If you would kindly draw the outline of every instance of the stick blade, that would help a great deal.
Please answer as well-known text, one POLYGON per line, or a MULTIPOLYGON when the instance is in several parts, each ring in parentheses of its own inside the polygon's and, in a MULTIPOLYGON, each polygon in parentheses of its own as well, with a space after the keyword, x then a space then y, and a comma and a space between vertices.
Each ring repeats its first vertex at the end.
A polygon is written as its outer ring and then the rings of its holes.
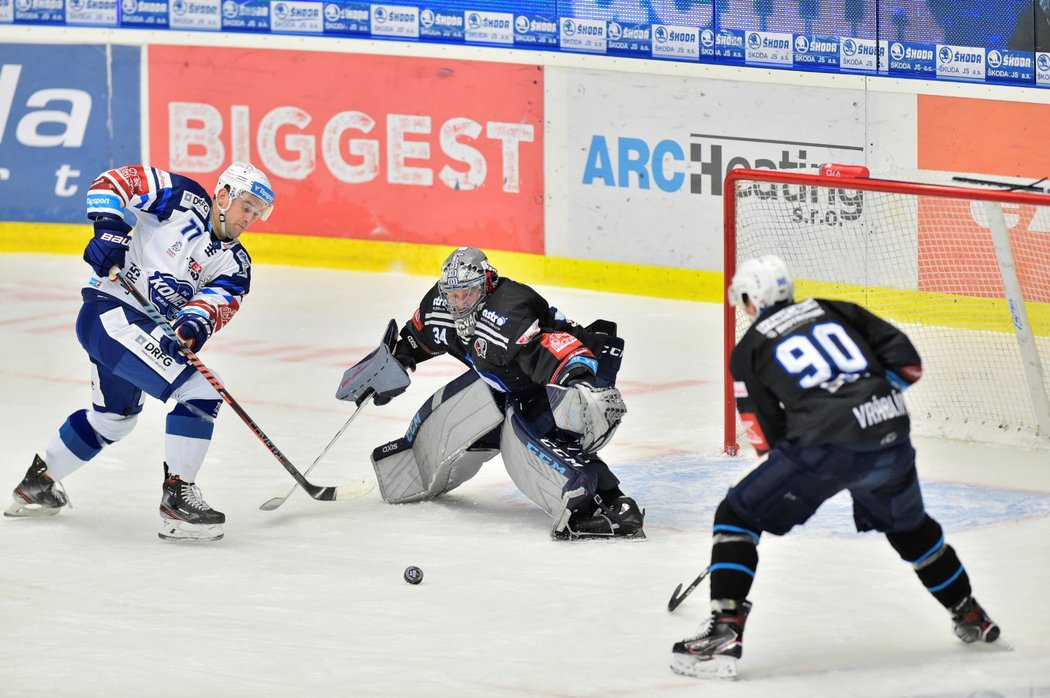
POLYGON ((261 504, 258 508, 263 511, 271 511, 276 509, 282 505, 287 499, 287 497, 275 497, 261 504))
MULTIPOLYGON (((345 501, 360 498, 371 492, 376 487, 376 481, 369 477, 359 481, 334 487, 321 488, 320 494, 314 497, 320 501, 345 501)), ((294 488, 288 494, 270 499, 259 506, 259 510, 266 511, 272 511, 283 505, 296 489, 294 488)))
POLYGON ((371 492, 376 487, 376 481, 371 478, 365 478, 358 482, 339 486, 336 490, 334 499, 338 501, 350 500, 360 498, 371 492))
POLYGON ((672 612, 685 600, 685 595, 678 597, 683 587, 683 583, 679 583, 673 593, 671 598, 668 603, 668 611, 672 612))

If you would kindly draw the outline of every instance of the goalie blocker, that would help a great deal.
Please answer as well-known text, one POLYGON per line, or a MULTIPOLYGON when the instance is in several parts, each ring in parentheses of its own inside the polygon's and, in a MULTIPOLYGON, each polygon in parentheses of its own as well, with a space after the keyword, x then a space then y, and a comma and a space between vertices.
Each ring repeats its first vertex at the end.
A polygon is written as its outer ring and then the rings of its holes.
POLYGON ((391 353, 397 341, 398 331, 396 320, 391 319, 386 328, 383 338, 378 347, 356 364, 345 371, 336 392, 336 399, 352 401, 359 406, 371 395, 376 405, 383 405, 404 392, 410 384, 411 380, 405 368, 391 353))

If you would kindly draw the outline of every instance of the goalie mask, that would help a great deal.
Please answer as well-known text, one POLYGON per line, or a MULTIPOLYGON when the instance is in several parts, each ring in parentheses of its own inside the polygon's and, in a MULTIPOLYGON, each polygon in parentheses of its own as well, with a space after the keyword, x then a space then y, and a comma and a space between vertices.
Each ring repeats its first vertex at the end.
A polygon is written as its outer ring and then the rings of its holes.
POLYGON ((480 249, 469 247, 462 247, 455 250, 443 263, 441 277, 438 282, 438 289, 455 323, 457 333, 461 341, 468 342, 473 335, 477 316, 489 294, 494 291, 498 278, 497 271, 489 263, 485 254, 480 249))
POLYGON ((752 303, 758 314, 777 303, 792 300, 794 295, 794 283, 786 265, 779 257, 771 254, 747 260, 737 268, 728 290, 728 302, 733 306, 747 306, 748 302, 752 303))
POLYGON ((229 194, 229 202, 225 208, 215 207, 219 215, 220 232, 221 239, 229 239, 226 229, 226 213, 237 199, 248 196, 260 209, 259 218, 266 221, 272 213, 275 195, 267 175, 261 170, 247 162, 234 162, 219 176, 215 189, 216 195, 225 188, 229 194))

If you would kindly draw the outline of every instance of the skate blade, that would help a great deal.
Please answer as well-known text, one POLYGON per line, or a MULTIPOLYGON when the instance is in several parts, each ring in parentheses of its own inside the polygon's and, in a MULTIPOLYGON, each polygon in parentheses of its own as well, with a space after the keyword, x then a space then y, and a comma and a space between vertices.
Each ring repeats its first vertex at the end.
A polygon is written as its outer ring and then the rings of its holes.
POLYGON ((572 532, 567 530, 562 531, 552 531, 551 535, 551 539, 557 541, 579 542, 590 541, 614 541, 633 542, 647 540, 644 531, 639 531, 633 534, 623 535, 592 533, 594 534, 572 532))
POLYGON ((159 538, 170 541, 207 542, 213 542, 222 539, 224 535, 221 523, 208 525, 192 524, 184 521, 168 519, 162 519, 162 526, 158 534, 159 538))
POLYGON ((63 507, 46 507, 36 504, 31 504, 16 499, 4 512, 4 516, 16 518, 39 517, 47 517, 56 515, 61 511, 63 507))
POLYGON ((736 657, 720 656, 704 661, 688 655, 673 653, 670 668, 675 673, 696 678, 726 680, 737 680, 737 661, 736 657))

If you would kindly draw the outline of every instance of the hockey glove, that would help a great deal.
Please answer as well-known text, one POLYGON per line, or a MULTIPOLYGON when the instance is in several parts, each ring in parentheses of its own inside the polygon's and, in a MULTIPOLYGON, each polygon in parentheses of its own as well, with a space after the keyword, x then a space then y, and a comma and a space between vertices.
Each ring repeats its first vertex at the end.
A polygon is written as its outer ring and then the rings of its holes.
POLYGON ((171 325, 179 339, 178 344, 166 336, 161 338, 161 347, 163 351, 180 363, 186 363, 186 358, 180 350, 181 347, 185 347, 195 353, 199 352, 212 333, 212 329, 210 321, 202 315, 180 313, 171 325))
POLYGON ((626 406, 618 389, 614 387, 597 388, 584 381, 580 381, 567 388, 549 384, 546 389, 556 426, 579 440, 579 444, 584 455, 593 454, 608 444, 627 411, 626 406))
POLYGON ((199 352, 203 347, 204 343, 209 339, 213 331, 212 324, 208 318, 200 314, 180 312, 172 324, 172 326, 183 345, 195 352, 199 352))
POLYGON ((902 393, 921 378, 922 374, 922 369, 920 365, 911 365, 903 367, 897 372, 889 370, 886 371, 886 378, 892 386, 902 393))
POLYGON ((108 277, 113 266, 123 269, 130 239, 129 234, 132 228, 120 220, 104 217, 95 220, 94 225, 95 235, 88 243, 84 251, 83 259, 87 262, 98 277, 103 278, 108 277))

